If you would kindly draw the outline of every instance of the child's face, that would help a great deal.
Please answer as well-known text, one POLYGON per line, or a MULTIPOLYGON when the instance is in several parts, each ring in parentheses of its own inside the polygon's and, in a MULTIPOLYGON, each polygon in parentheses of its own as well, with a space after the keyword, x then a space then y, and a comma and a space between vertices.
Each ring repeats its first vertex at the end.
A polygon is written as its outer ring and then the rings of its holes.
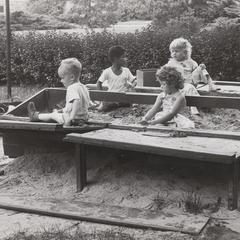
POLYGON ((127 61, 127 57, 126 59, 125 55, 120 56, 122 57, 116 58, 113 60, 113 64, 117 64, 116 65, 121 67, 126 65, 127 61))
POLYGON ((169 94, 173 92, 175 89, 176 91, 175 85, 173 84, 168 84, 166 83, 168 82, 159 80, 160 85, 162 90, 167 94, 169 94))
POLYGON ((175 48, 176 49, 171 49, 171 57, 177 60, 178 61, 183 61, 187 59, 187 51, 185 49, 181 49, 175 48))
POLYGON ((74 74, 69 73, 65 68, 60 66, 58 70, 58 74, 61 79, 61 82, 66 88, 75 82, 75 79, 74 74))

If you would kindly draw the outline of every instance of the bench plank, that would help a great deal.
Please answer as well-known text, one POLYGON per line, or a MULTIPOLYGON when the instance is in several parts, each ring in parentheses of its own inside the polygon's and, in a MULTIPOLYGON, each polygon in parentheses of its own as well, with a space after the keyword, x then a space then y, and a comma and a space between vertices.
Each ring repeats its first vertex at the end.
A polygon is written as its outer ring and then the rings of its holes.
POLYGON ((66 136, 65 140, 71 142, 81 144, 94 145, 106 147, 117 148, 126 150, 137 151, 156 154, 174 157, 188 158, 188 159, 223 163, 230 164, 233 162, 233 157, 240 148, 240 142, 235 140, 201 137, 191 136, 183 138, 163 137, 146 136, 146 132, 144 132, 144 136, 141 132, 127 130, 107 129, 81 134, 70 134, 66 136))
MULTIPOLYGON (((119 102, 127 103, 148 104, 154 104, 158 94, 154 93, 148 93, 126 92, 127 93, 120 92, 111 92, 105 91, 91 90, 90 92, 90 96, 93 101, 119 102)), ((233 97, 211 96, 186 96, 187 105, 190 106, 202 107, 209 108, 223 108, 236 109, 240 109, 240 98, 238 97, 233 97)))
MULTIPOLYGON (((6 120, 0 120, 0 129, 4 129, 2 130, 9 129, 16 129, 29 130, 33 130, 50 131, 54 131, 58 128, 62 126, 61 125, 54 123, 35 122, 28 122, 30 121, 26 118, 22 118, 25 119, 25 123, 24 121, 6 120)), ((16 117, 17 120, 20 117, 16 117)))
POLYGON ((165 126, 155 126, 149 125, 151 126, 146 126, 138 124, 127 125, 121 124, 115 124, 109 123, 108 127, 113 129, 132 130, 140 131, 167 132, 182 132, 186 134, 188 136, 207 137, 212 138, 220 138, 227 139, 240 140, 240 132, 225 131, 213 130, 190 129, 182 129, 171 127, 172 128, 165 126))

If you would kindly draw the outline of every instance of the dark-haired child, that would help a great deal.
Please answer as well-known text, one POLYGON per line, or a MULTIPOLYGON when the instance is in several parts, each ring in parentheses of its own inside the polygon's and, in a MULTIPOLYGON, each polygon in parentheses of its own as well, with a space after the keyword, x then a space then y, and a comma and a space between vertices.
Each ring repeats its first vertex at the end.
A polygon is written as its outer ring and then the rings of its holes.
MULTIPOLYGON (((99 90, 103 90, 103 86, 107 86, 108 90, 108 91, 119 92, 124 92, 128 91, 136 86, 136 83, 135 78, 127 67, 123 67, 126 65, 125 50, 123 47, 119 46, 114 46, 109 49, 108 54, 109 61, 112 63, 112 66, 104 70, 98 80, 97 85, 99 90)), ((98 109, 101 111, 107 111, 112 109, 113 108, 117 107, 126 106, 126 104, 120 103, 116 103, 102 102, 98 109)))
POLYGON ((153 106, 142 119, 140 123, 143 124, 152 124, 150 125, 160 124, 173 123, 176 127, 183 128, 195 128, 194 122, 189 119, 181 114, 182 110, 184 110, 186 105, 186 100, 183 94, 180 90, 184 87, 184 80, 181 72, 177 68, 167 65, 165 65, 157 71, 156 76, 161 85, 163 92, 159 94, 158 98, 153 106))

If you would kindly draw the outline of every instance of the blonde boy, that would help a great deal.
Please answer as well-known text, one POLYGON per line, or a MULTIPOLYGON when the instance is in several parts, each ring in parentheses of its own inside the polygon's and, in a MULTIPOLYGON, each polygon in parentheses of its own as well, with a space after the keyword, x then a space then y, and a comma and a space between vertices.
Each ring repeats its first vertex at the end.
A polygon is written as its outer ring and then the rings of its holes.
POLYGON ((80 62, 75 58, 68 58, 63 60, 60 65, 58 69, 58 74, 61 79, 61 81, 65 88, 67 88, 66 97, 66 104, 64 108, 60 111, 54 110, 50 113, 38 113, 33 102, 28 103, 28 112, 30 121, 37 122, 35 121, 51 122, 53 121, 66 126, 75 125, 80 125, 88 120, 88 111, 90 100, 89 93, 87 89, 79 80, 82 70, 82 66, 80 62))

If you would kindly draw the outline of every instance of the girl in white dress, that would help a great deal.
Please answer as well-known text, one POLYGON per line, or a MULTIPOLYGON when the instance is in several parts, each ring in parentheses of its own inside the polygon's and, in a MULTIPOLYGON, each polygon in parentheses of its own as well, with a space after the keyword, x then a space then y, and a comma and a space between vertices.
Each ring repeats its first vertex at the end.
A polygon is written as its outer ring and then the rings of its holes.
MULTIPOLYGON (((170 53, 171 53, 171 57, 169 60, 168 65, 175 67, 176 67, 182 72, 184 80, 184 86, 183 90, 182 90, 185 96, 198 96, 199 94, 196 88, 199 82, 202 82, 209 85, 209 90, 214 92, 215 88, 215 87, 209 74, 206 69, 206 66, 203 64, 198 65, 196 61, 195 61, 191 58, 192 50, 192 46, 188 40, 183 38, 177 38, 172 41, 169 47, 170 53)), ((196 107, 191 107, 191 110, 192 114, 199 114, 199 113, 196 107)))
POLYGON ((184 80, 181 72, 177 68, 167 65, 165 65, 157 71, 156 76, 161 85, 163 92, 159 94, 158 98, 153 106, 142 119, 140 122, 142 124, 148 124, 152 125, 159 124, 173 124, 177 127, 182 128, 195 128, 194 122, 189 119, 181 114, 186 108, 186 100, 184 95, 181 90, 184 86, 184 80))

